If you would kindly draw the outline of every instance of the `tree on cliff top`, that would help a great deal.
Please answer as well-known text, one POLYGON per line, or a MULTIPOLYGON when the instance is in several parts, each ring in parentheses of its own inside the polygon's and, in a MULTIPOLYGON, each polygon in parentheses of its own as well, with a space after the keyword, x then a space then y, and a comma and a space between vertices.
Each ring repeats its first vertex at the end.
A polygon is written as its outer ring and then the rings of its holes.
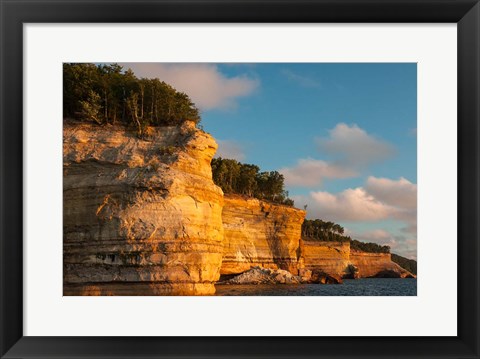
POLYGON ((213 179, 216 185, 222 188, 225 193, 237 194, 269 201, 290 206, 294 206, 294 202, 288 197, 288 193, 284 188, 284 179, 283 175, 276 171, 265 172, 261 172, 258 166, 251 164, 244 164, 232 159, 214 158, 211 163, 213 179))
POLYGON ((373 253, 390 253, 390 247, 385 245, 386 246, 379 245, 375 243, 363 242, 353 239, 349 236, 344 236, 344 228, 338 224, 328 221, 324 221, 320 219, 308 220, 306 218, 302 225, 302 237, 306 240, 345 242, 350 242, 350 248, 355 250, 373 253))
POLYGON ((140 134, 147 125, 154 126, 176 125, 188 120, 199 124, 200 120, 199 111, 187 94, 178 91, 168 84, 158 79, 138 79, 131 70, 124 71, 122 67, 117 64, 105 65, 99 65, 84 63, 64 63, 63 68, 63 117, 75 118, 86 121, 91 121, 101 124, 121 124, 134 126, 140 134))

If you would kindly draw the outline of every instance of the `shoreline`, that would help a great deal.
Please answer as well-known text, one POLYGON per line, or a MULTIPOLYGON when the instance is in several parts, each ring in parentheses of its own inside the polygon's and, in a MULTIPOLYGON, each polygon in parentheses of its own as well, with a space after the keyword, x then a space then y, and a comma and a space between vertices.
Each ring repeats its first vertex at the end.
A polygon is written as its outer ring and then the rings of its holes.
POLYGON ((298 284, 245 284, 241 285, 215 284, 216 291, 215 296, 417 296, 417 278, 408 278, 411 280, 403 280, 406 278, 361 278, 359 279, 345 279, 343 285, 332 285, 310 284, 306 283, 298 284))

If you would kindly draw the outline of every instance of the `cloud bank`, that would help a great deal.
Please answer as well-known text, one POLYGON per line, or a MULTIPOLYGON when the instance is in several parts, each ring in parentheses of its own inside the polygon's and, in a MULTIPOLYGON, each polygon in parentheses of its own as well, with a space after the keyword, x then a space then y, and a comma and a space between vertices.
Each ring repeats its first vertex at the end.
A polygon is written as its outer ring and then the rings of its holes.
POLYGON ((392 145, 369 134, 364 130, 355 125, 349 126, 343 123, 339 123, 334 128, 329 131, 329 137, 316 139, 317 144, 320 151, 329 155, 334 159, 331 161, 309 158, 299 159, 294 166, 281 168, 279 171, 284 175, 286 186, 307 187, 320 186, 325 179, 339 179, 356 177, 369 165, 386 159, 395 153, 392 145))
POLYGON ((311 196, 313 203, 309 207, 310 213, 314 214, 318 217, 338 221, 377 221, 387 219, 393 216, 395 209, 387 204, 380 201, 378 199, 366 192, 364 188, 359 187, 354 189, 347 189, 342 192, 335 194, 327 192, 311 192, 311 196))
POLYGON ((350 188, 338 193, 333 193, 322 191, 312 191, 309 196, 297 196, 299 205, 303 201, 308 204, 309 212, 313 217, 326 219, 336 221, 378 221, 388 219, 397 219, 406 222, 406 226, 416 224, 417 192, 417 185, 412 183, 406 179, 402 178, 395 180, 384 178, 379 178, 370 176, 363 187, 350 188))
POLYGON ((259 87, 259 80, 247 76, 227 77, 219 71, 218 66, 211 64, 176 64, 154 63, 119 63, 125 68, 131 68, 137 77, 153 78, 157 78, 170 84, 178 90, 187 93, 200 110, 225 109, 234 108, 238 98, 250 95, 259 87))
POLYGON ((343 165, 358 168, 365 167, 373 163, 379 162, 389 158, 394 154, 394 149, 392 145, 367 133, 367 132, 354 124, 350 126, 344 123, 339 123, 334 128, 329 131, 329 137, 325 138, 316 138, 319 150, 324 151, 333 157, 335 161, 343 165))
POLYGON ((393 234, 386 230, 382 229, 378 229, 361 232, 357 232, 345 229, 346 235, 358 240, 365 242, 372 242, 381 245, 387 245, 391 248, 391 252, 398 254, 411 259, 417 259, 417 242, 416 235, 409 238, 406 236, 393 234))
POLYGON ((401 176, 399 180, 393 180, 385 178, 379 178, 371 176, 367 180, 365 186, 365 190, 380 201, 390 204, 398 208, 403 208, 407 210, 414 210, 417 206, 417 186, 401 176))
POLYGON ((307 196, 292 196, 295 202, 299 207, 307 203, 309 218, 319 218, 336 222, 379 222, 387 220, 394 220, 404 225, 400 235, 394 235, 383 229, 361 233, 347 233, 353 238, 361 240, 390 246, 394 252, 413 258, 416 254, 417 200, 417 185, 402 177, 397 180, 370 176, 362 187, 350 188, 338 193, 332 193, 324 191, 313 191, 307 196))
POLYGON ((319 185, 323 182, 324 179, 337 179, 353 177, 357 175, 355 171, 333 164, 327 162, 325 161, 308 158, 306 159, 300 159, 294 167, 285 167, 280 169, 279 172, 283 174, 285 178, 285 184, 288 186, 294 186, 311 187, 319 185))

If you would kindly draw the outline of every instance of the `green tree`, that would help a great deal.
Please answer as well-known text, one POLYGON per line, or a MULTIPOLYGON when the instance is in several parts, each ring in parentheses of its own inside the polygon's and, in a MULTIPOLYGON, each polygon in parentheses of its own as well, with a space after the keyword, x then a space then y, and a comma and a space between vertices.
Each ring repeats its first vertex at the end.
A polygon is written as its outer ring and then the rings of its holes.
POLYGON ((98 124, 102 123, 100 116, 101 106, 101 99, 99 94, 92 90, 90 90, 88 96, 85 100, 80 100, 80 106, 82 116, 88 120, 94 121, 98 124))
POLYGON ((138 79, 130 69, 125 71, 118 64, 100 65, 76 63, 67 63, 63 65, 64 82, 63 93, 64 117, 76 118, 80 120, 93 120, 99 124, 115 123, 119 122, 125 125, 133 125, 141 134, 143 128, 148 125, 160 126, 177 125, 189 120, 198 124, 200 120, 200 112, 186 93, 176 91, 173 87, 158 79, 138 79))
POLYGON ((241 194, 248 195, 246 196, 252 197, 257 189, 257 175, 259 170, 259 166, 248 164, 242 164, 240 167, 239 177, 237 181, 237 192, 241 194))
POLYGON ((64 117, 74 117, 79 115, 83 116, 83 108, 82 101, 89 101, 92 97, 91 91, 97 92, 99 79, 97 66, 90 64, 71 64, 65 63, 63 66, 63 109, 64 117))
POLYGON ((243 164, 235 160, 231 159, 214 158, 211 163, 213 180, 217 185, 221 187, 224 193, 234 193, 282 204, 293 206, 294 202, 288 197, 288 193, 284 188, 284 179, 282 175, 276 171, 266 172, 261 172, 258 166, 251 164, 243 164))

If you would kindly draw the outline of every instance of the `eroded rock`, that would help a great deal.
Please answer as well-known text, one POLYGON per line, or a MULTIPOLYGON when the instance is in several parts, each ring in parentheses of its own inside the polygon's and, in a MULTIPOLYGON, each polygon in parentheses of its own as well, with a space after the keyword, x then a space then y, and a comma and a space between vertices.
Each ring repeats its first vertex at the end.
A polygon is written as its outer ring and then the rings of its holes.
POLYGON ((358 269, 357 276, 360 278, 374 277, 383 278, 398 278, 415 277, 415 276, 391 260, 391 253, 369 253, 357 251, 351 251, 350 256, 350 263, 358 269))
POLYGON ((274 204, 252 198, 246 198, 234 195, 225 195, 222 216, 225 237, 223 260, 221 270, 222 275, 237 274, 244 272, 255 266, 260 266, 264 268, 287 270, 292 273, 297 274, 302 265, 300 259, 300 248, 301 228, 306 212, 289 206, 274 204))
POLYGON ((325 284, 342 284, 343 282, 342 277, 338 275, 333 274, 329 274, 321 270, 312 270, 312 274, 308 282, 310 283, 325 284))
POLYGON ((320 273, 325 273, 334 278, 350 279, 383 276, 406 278, 415 276, 391 260, 391 253, 370 253, 351 250, 349 242, 337 242, 313 241, 303 240, 301 255, 303 259, 305 268, 320 273))
POLYGON ((64 295, 176 295, 213 294, 215 290, 213 283, 219 279, 223 248, 223 227, 222 222, 223 192, 212 181, 210 162, 218 146, 211 136, 195 128, 193 123, 187 122, 181 127, 163 127, 149 128, 144 138, 138 138, 135 133, 120 127, 65 123, 63 135, 64 187, 64 295))
POLYGON ((286 270, 265 268, 255 266, 250 269, 239 275, 220 284, 299 284, 301 281, 300 277, 294 275, 286 270))
POLYGON ((304 260, 304 267, 313 271, 328 273, 333 276, 340 277, 345 277, 347 268, 350 263, 350 244, 347 242, 334 242, 318 241, 302 240, 303 243, 302 248, 302 256, 304 260))

